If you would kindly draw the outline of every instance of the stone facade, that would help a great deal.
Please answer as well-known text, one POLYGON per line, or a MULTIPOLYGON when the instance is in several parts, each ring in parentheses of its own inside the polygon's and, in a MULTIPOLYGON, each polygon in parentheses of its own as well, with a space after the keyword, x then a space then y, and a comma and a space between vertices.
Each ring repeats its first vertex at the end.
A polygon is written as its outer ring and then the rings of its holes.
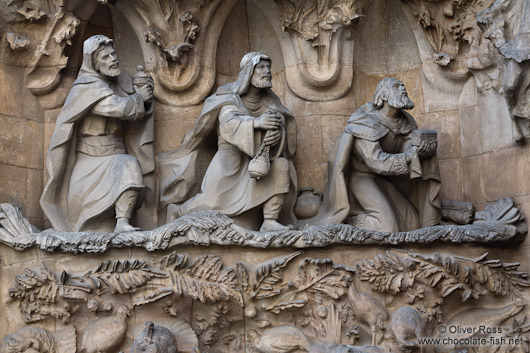
POLYGON ((20 208, 22 215, 3 207, 1 231, 11 222, 18 231, 1 232, 0 260, 1 338, 13 333, 13 340, 36 336, 48 352, 129 351, 138 336, 169 335, 157 327, 167 327, 175 336, 177 351, 247 352, 299 352, 340 351, 344 344, 360 346, 353 351, 376 351, 370 344, 385 344, 386 351, 414 350, 397 328, 425 325, 423 336, 436 337, 439 325, 477 326, 475 320, 524 336, 528 330, 528 281, 523 273, 530 271, 527 233, 513 225, 530 215, 530 152, 524 118, 513 113, 524 98, 528 58, 517 56, 513 48, 530 51, 530 42, 525 42, 530 5, 518 0, 453 1, 445 0, 304 1, 220 0, 151 1, 143 0, 65 0, 35 1, 19 0, 0 3, 0 127, 0 201, 20 208), (422 129, 437 130, 442 199, 472 202, 477 211, 494 204, 493 227, 474 224, 427 239, 433 233, 417 235, 414 242, 362 234, 343 225, 332 230, 333 237, 324 239, 330 230, 293 232, 269 238, 243 230, 221 215, 207 215, 198 228, 189 227, 195 219, 167 226, 155 192, 135 221, 148 231, 91 239, 89 234, 79 242, 69 234, 40 233, 21 220, 25 218, 38 229, 50 228, 38 203, 48 179, 45 162, 56 119, 81 66, 83 41, 96 33, 113 37, 122 68, 132 74, 140 64, 155 79, 155 155, 175 150, 200 115, 204 100, 222 85, 237 79, 240 60, 247 52, 260 51, 272 58, 272 82, 275 93, 296 118, 297 140, 295 163, 299 188, 309 187, 324 192, 328 157, 353 111, 371 99, 376 85, 383 77, 396 77, 404 83, 415 106, 410 112, 422 129), (105 324, 117 331, 114 342, 101 333, 107 346, 93 348, 85 337, 105 324), (314 271, 331 275, 330 281, 320 288, 308 279, 314 271), (191 288, 201 281, 209 283, 211 291, 191 288), (14 334, 29 324, 48 331, 28 330, 14 334), (283 350, 274 345, 283 339, 288 343, 283 350), (508 201, 494 202, 512 196, 518 210, 508 201), (518 75, 518 84, 509 83, 511 76, 518 75), (484 234, 494 234, 495 246, 484 234), (418 312, 423 321, 413 325, 418 312), (269 288, 258 287, 266 278, 269 288), (410 273, 418 278, 407 283, 410 273), (292 343, 295 335, 303 341, 292 343))

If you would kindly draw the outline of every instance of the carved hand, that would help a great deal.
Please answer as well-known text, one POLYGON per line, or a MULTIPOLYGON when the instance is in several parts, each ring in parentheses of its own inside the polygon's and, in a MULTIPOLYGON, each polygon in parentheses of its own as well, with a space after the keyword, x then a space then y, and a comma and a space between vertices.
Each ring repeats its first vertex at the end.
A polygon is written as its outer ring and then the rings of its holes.
POLYGON ((144 102, 144 103, 152 99, 153 95, 153 84, 149 83, 141 87, 138 87, 134 86, 135 93, 140 94, 144 102))
POLYGON ((437 141, 427 141, 423 140, 425 141, 421 141, 420 145, 417 150, 418 154, 418 156, 422 159, 424 159, 430 157, 436 153, 437 147, 437 141))
POLYGON ((276 112, 267 111, 258 117, 254 120, 254 127, 266 130, 275 130, 279 128, 282 122, 282 116, 280 113, 276 112))
POLYGON ((263 141, 265 145, 270 146, 274 146, 278 144, 281 138, 281 134, 280 130, 268 130, 263 141))

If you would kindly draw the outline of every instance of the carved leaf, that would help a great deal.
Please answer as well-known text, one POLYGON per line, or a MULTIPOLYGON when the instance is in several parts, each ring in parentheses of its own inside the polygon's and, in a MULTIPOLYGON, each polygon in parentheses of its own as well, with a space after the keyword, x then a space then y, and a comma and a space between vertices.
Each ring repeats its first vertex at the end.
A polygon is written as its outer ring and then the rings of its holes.
POLYGON ((134 306, 140 305, 144 305, 149 303, 154 302, 165 297, 174 293, 174 292, 173 288, 162 288, 157 290, 153 293, 142 297, 135 300, 134 302, 134 306))
MULTIPOLYGON (((55 303, 59 288, 53 276, 50 276, 49 272, 45 270, 39 274, 34 271, 29 269, 25 269, 24 274, 16 276, 15 281, 15 286, 9 289, 9 295, 19 299, 22 301, 34 302, 38 301, 42 301, 46 303, 55 303)), ((44 263, 43 266, 45 268, 44 263)))
POLYGON ((281 311, 288 309, 295 308, 299 308, 303 307, 306 303, 307 301, 304 299, 293 299, 293 300, 277 302, 262 306, 263 310, 269 311, 275 314, 280 314, 281 311))
POLYGON ((7 203, 2 203, 0 206, 0 241, 19 249, 24 249, 31 246, 35 243, 35 239, 29 236, 29 234, 39 232, 39 230, 32 226, 27 219, 23 217, 19 209, 7 203))
POLYGON ((518 263, 503 263, 498 260, 486 260, 487 252, 479 260, 475 260, 474 267, 474 272, 477 276, 472 280, 477 281, 485 287, 488 291, 498 295, 503 296, 510 293, 519 298, 523 297, 522 291, 526 288, 530 287, 530 282, 527 278, 528 274, 517 270, 520 264, 518 263))
POLYGON ((257 267, 255 271, 255 279, 251 296, 252 298, 261 299, 278 295, 281 292, 279 284, 282 280, 282 270, 286 267, 289 262, 301 254, 301 250, 287 256, 275 259, 257 267))
POLYGON ((337 300, 344 295, 351 277, 351 273, 342 266, 334 265, 330 259, 316 259, 306 258, 300 263, 299 272, 300 283, 297 292, 306 291, 311 294, 322 296, 337 300))
MULTIPOLYGON (((369 260, 365 259, 357 264, 361 280, 370 282, 374 289, 381 292, 389 292, 393 294, 404 291, 413 285, 418 272, 410 260, 400 258, 394 253, 388 250, 387 256, 379 255, 373 260, 369 260)), ((437 277, 435 281, 439 280, 437 277)))
POLYGON ((499 222, 505 224, 516 224, 524 219, 519 210, 515 205, 514 200, 510 198, 505 198, 497 200, 494 204, 486 206, 483 211, 477 212, 475 217, 476 221, 474 222, 499 222))
POLYGON ((181 255, 174 251, 174 252, 161 258, 160 262, 164 267, 168 268, 172 266, 173 266, 173 270, 175 270, 183 266, 187 261, 187 254, 181 255))
POLYGON ((462 301, 465 301, 471 297, 478 298, 482 293, 484 289, 496 295, 503 296, 509 294, 521 298, 522 296, 521 291, 525 288, 530 287, 530 282, 527 278, 527 273, 521 272, 517 270, 519 263, 509 263, 505 264, 498 260, 486 260, 487 252, 477 259, 470 259, 459 257, 447 257, 443 258, 437 254, 432 258, 426 258, 417 254, 412 255, 408 254, 419 266, 422 276, 427 279, 432 287, 439 287, 442 298, 457 290, 462 290, 462 301))
POLYGON ((24 322, 29 323, 45 319, 49 312, 41 309, 45 306, 56 302, 60 287, 55 278, 49 271, 43 262, 41 274, 29 269, 25 269, 24 274, 16 276, 15 281, 15 286, 9 289, 9 296, 20 300, 19 308, 23 315, 24 322))
POLYGON ((249 278, 248 273, 245 268, 243 264, 239 262, 236 262, 236 270, 238 275, 240 279, 241 288, 245 291, 247 291, 249 287, 249 278))
POLYGON ((108 260, 101 263, 96 270, 87 272, 83 277, 92 282, 96 289, 100 290, 105 288, 108 288, 112 294, 118 293, 122 294, 126 294, 137 289, 146 284, 153 278, 162 278, 167 277, 166 273, 149 268, 146 261, 135 260, 131 261, 127 260, 121 261, 120 260, 112 261, 108 260))
POLYGON ((219 257, 206 255, 197 259, 190 268, 173 271, 174 293, 178 295, 185 295, 202 302, 202 303, 224 301, 231 299, 235 300, 243 307, 243 297, 237 286, 237 280, 234 270, 230 268, 222 270, 223 265, 219 257))

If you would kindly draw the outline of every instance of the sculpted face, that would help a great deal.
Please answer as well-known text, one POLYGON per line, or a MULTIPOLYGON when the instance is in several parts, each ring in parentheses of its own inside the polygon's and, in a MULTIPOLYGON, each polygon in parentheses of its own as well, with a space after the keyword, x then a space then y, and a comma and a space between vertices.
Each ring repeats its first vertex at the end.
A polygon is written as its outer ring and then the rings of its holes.
POLYGON ((99 50, 95 58, 95 69, 99 72, 105 76, 110 77, 114 77, 118 76, 121 72, 118 61, 116 53, 114 47, 110 45, 106 45, 103 49, 99 50))
POLYGON ((390 107, 397 109, 404 109, 406 110, 413 109, 415 105, 412 101, 408 96, 406 89, 403 83, 398 80, 393 81, 388 89, 388 98, 387 102, 390 107))
POLYGON ((271 79, 272 79, 271 70, 271 61, 262 59, 255 67, 253 73, 251 77, 251 83, 254 87, 261 88, 271 88, 272 84, 271 79))

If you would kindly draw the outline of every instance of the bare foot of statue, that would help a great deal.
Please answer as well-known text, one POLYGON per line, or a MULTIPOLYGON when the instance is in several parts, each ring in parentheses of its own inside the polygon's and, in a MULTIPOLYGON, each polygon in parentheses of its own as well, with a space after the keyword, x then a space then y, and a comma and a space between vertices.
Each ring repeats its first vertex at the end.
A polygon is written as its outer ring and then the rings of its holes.
POLYGON ((283 225, 273 219, 265 219, 260 229, 261 232, 275 231, 284 230, 288 230, 292 228, 283 225))
POLYGON ((118 217, 114 233, 118 233, 129 232, 140 230, 139 228, 131 226, 129 223, 129 219, 125 218, 119 218, 118 217))

